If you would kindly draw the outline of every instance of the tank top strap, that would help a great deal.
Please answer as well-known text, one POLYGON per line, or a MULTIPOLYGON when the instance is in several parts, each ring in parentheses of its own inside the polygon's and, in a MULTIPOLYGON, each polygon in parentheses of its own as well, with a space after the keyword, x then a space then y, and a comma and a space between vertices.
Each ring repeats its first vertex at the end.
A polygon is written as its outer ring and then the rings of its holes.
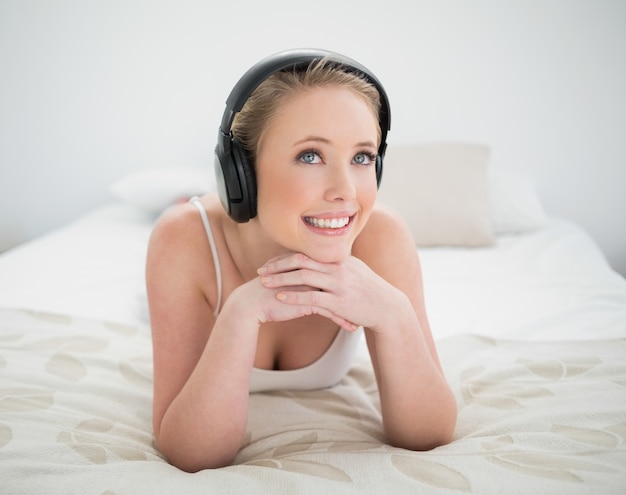
POLYGON ((206 213, 205 209, 200 200, 196 195, 189 200, 199 211, 209 243, 213 259, 216 274, 217 296, 217 301, 213 316, 217 317, 221 306, 222 294, 222 285, 221 268, 218 254, 214 238, 208 217, 206 213))

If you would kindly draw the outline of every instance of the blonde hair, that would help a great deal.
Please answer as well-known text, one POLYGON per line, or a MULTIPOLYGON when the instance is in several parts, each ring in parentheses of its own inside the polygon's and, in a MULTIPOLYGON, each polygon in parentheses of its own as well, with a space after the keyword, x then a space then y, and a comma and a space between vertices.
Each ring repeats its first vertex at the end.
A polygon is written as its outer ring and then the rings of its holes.
POLYGON ((381 137, 379 114, 381 105, 379 93, 375 86, 362 77, 355 73, 346 71, 323 58, 312 62, 306 70, 291 70, 276 72, 263 81, 254 91, 234 119, 231 127, 231 131, 234 137, 246 151, 253 164, 258 154, 261 138, 264 130, 278 113, 278 109, 285 100, 302 91, 320 87, 333 86, 339 86, 346 87, 363 97, 366 102, 370 107, 378 122, 378 141, 381 137))

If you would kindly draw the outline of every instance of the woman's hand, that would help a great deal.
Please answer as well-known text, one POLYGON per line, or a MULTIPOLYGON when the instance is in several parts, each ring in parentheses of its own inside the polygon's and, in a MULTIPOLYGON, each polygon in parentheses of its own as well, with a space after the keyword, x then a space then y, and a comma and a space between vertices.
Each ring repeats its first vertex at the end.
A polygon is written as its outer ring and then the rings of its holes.
MULTIPOLYGON (((292 314, 295 309, 297 316, 317 314, 328 318, 346 330, 353 331, 362 325, 375 331, 383 327, 386 318, 394 304, 398 304, 402 293, 375 273, 363 261, 351 256, 339 262, 329 263, 318 262, 302 253, 292 253, 271 259, 258 270, 261 283, 267 288, 275 290, 275 297, 281 303, 276 316, 283 313, 292 314)), ((410 305, 404 296, 403 303, 410 310, 410 305)))

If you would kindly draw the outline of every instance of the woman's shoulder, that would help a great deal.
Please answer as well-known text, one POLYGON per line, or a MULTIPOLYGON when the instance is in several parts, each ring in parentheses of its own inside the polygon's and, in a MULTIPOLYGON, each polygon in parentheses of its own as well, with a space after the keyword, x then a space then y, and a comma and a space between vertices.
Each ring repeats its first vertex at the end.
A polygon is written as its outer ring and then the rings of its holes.
POLYGON ((355 241, 352 254, 363 261, 375 272, 407 294, 412 294, 418 298, 421 285, 421 271, 417 247, 408 225, 401 215, 390 207, 385 205, 377 205, 372 212, 365 228, 355 241))
MULTIPOLYGON (((172 290, 182 295, 185 291, 198 294, 198 287, 207 301, 214 301, 216 297, 214 285, 212 281, 215 277, 215 270, 210 249, 207 249, 207 235, 204 228, 201 215, 196 205, 186 202, 171 207, 160 216, 153 228, 148 247, 146 263, 146 278, 150 293, 163 289, 168 291, 172 290)), ((220 212, 214 200, 208 196, 201 198, 200 202, 206 213, 213 231, 218 234, 221 227, 220 212)))
POLYGON ((367 223, 355 242, 355 246, 364 245, 387 246, 401 244, 414 244, 411 232, 404 218, 395 210, 389 206, 381 203, 376 203, 371 213, 367 223))
MULTIPOLYGON (((201 214, 197 206, 190 202, 186 202, 171 207, 161 215, 154 225, 149 241, 147 257, 147 271, 154 272, 168 273, 175 271, 188 274, 200 273, 209 274, 214 272, 212 260, 210 256, 211 251, 207 247, 207 233, 204 227, 201 214)), ((209 196, 205 196, 200 199, 200 205, 206 213, 214 238, 222 239, 221 231, 223 227, 223 211, 218 199, 209 196)))
MULTIPOLYGON (((172 206, 162 213, 156 222, 152 230, 151 243, 178 244, 188 246, 196 240, 206 239, 206 235, 197 235, 204 230, 201 214, 197 206, 190 201, 172 206)), ((201 207, 205 212, 212 230, 216 230, 221 228, 222 221, 220 211, 221 207, 218 199, 211 196, 204 196, 198 200, 201 207)))

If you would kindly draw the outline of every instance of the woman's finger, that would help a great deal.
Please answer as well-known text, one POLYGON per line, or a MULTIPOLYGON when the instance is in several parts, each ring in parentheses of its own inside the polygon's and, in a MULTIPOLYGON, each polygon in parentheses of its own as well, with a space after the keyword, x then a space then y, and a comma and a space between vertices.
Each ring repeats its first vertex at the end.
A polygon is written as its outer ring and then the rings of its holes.
POLYGON ((326 317, 342 328, 348 331, 354 331, 360 327, 353 322, 346 319, 332 311, 326 306, 328 294, 320 291, 280 291, 276 296, 278 300, 286 304, 299 308, 299 312, 301 316, 306 316, 314 314, 326 317))
POLYGON ((334 286, 334 281, 332 277, 327 274, 313 270, 301 269, 288 272, 282 272, 260 276, 261 283, 268 288, 273 288, 303 286, 315 290, 315 289, 327 291, 331 291, 334 286))
POLYGON ((271 274, 288 272, 300 269, 307 269, 324 272, 327 270, 326 264, 318 262, 302 253, 291 253, 279 256, 269 260, 261 267, 257 271, 258 274, 262 276, 271 274))

